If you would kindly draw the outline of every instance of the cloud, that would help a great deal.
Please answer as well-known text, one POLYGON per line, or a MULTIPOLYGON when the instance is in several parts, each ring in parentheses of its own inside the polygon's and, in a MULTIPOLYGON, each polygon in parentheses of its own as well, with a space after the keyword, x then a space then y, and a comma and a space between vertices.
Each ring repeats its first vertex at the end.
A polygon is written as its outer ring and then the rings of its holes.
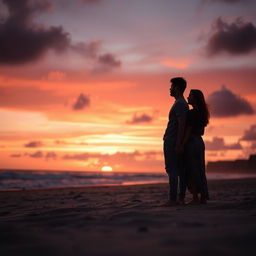
POLYGON ((43 145, 42 142, 38 141, 32 141, 30 142, 25 144, 24 146, 29 148, 33 148, 40 147, 43 145))
POLYGON ((38 151, 32 154, 25 153, 25 155, 26 155, 32 158, 42 158, 43 157, 43 153, 40 151, 38 151))
POLYGON ((138 115, 139 114, 135 114, 132 118, 132 120, 126 122, 129 124, 147 123, 152 121, 153 119, 153 117, 147 114, 143 114, 145 113, 138 115))
POLYGON ((251 149, 256 149, 256 142, 253 142, 251 145, 251 149))
POLYGON ((237 150, 242 149, 242 147, 238 141, 238 143, 230 144, 226 145, 223 138, 219 137, 213 137, 212 141, 205 141, 206 149, 206 150, 210 151, 227 150, 237 150))
POLYGON ((84 142, 80 142, 76 143, 72 142, 73 143, 62 140, 56 140, 54 143, 58 145, 88 145, 88 143, 84 142))
POLYGON ((106 54, 100 55, 98 59, 98 62, 103 65, 105 66, 112 67, 120 67, 121 65, 121 61, 117 60, 113 54, 107 53, 106 54))
MULTIPOLYGON (((11 65, 22 64, 38 60, 39 59, 50 50, 60 53, 69 51, 94 60, 95 65, 101 65, 101 70, 108 71, 121 65, 121 61, 117 60, 113 54, 109 53, 102 54, 100 51, 101 41, 81 42, 76 43, 72 42, 70 35, 60 26, 46 26, 34 23, 33 19, 36 14, 44 12, 50 9, 52 6, 48 0, 39 0, 35 1, 27 0, 20 1, 16 0, 3 0, 3 2, 6 6, 9 14, 5 20, 0 25, 0 64, 6 64, 11 65)), ((98 2, 95 0, 82 1, 88 3, 98 2)))
POLYGON ((63 156, 62 160, 73 161, 81 161, 86 166, 90 166, 95 169, 96 168, 100 169, 104 165, 108 165, 112 166, 115 170, 126 171, 138 170, 143 171, 148 171, 150 168, 152 172, 153 171, 159 169, 163 162, 162 152, 158 151, 153 151, 143 152, 136 151, 132 152, 118 152, 114 154, 87 153, 89 152, 83 153, 67 154, 63 156))
POLYGON ((210 111, 212 116, 219 117, 229 117, 236 116, 244 114, 250 115, 254 113, 254 111, 250 103, 249 102, 238 95, 234 94, 234 93, 223 86, 219 91, 216 91, 209 95, 208 100, 207 100, 210 107, 210 111))
POLYGON ((38 13, 48 10, 51 6, 49 2, 45 0, 32 1, 26 0, 21 1, 11 0, 3 0, 3 3, 8 7, 9 15, 7 18, 0 26, 0 39, 1 43, 0 48, 0 63, 5 64, 21 64, 39 59, 47 50, 51 49, 58 53, 66 50, 70 44, 70 39, 68 33, 65 32, 62 27, 50 26, 52 27, 45 27, 42 25, 34 24, 32 21, 33 16, 38 13))
POLYGON ((45 157, 46 160, 51 159, 55 159, 53 160, 57 159, 57 154, 55 152, 51 151, 52 152, 47 152, 45 156, 45 157))
POLYGON ((16 154, 12 154, 9 156, 15 158, 24 157, 22 156, 33 158, 38 158, 36 159, 43 158, 44 156, 45 160, 53 159, 56 160, 58 156, 54 151, 51 151, 44 154, 42 151, 37 151, 33 153, 27 153, 27 152, 22 155, 21 153, 16 154))
POLYGON ((40 161, 44 160, 45 161, 51 160, 58 161, 76 161, 83 162, 83 165, 94 170, 100 170, 102 166, 106 165, 110 165, 116 170, 130 171, 134 170, 147 171, 150 169, 155 170, 163 163, 163 155, 161 151, 151 151, 141 152, 137 151, 129 152, 117 152, 113 154, 102 154, 99 152, 91 153, 93 152, 75 153, 71 153, 63 154, 59 156, 56 152, 52 151, 47 152, 37 151, 33 153, 15 154, 10 155, 10 157, 27 157, 37 159, 40 161))
POLYGON ((19 158, 23 155, 21 154, 11 154, 10 157, 15 158, 19 158))
POLYGON ((249 141, 253 141, 255 140, 256 142, 256 125, 251 125, 249 129, 247 130, 245 130, 244 134, 241 138, 240 140, 249 141))
MULTIPOLYGON (((95 159, 95 158, 99 159, 103 162, 106 162, 114 164, 118 162, 140 161, 145 159, 150 160, 155 159, 159 152, 155 151, 150 151, 144 152, 134 151, 132 152, 118 152, 114 154, 110 154, 90 153, 70 154, 65 154, 62 158, 62 159, 67 160, 88 161, 90 159, 95 159)), ((162 152, 159 153, 162 154, 162 152)))
POLYGON ((82 153, 78 154, 65 154, 62 158, 62 159, 67 160, 72 160, 85 161, 91 158, 98 158, 102 156, 102 155, 95 153, 82 153))
POLYGON ((234 22, 230 23, 230 24, 224 21, 219 17, 213 24, 210 38, 208 40, 206 47, 207 52, 209 56, 217 55, 221 53, 226 52, 232 55, 236 55, 247 54, 251 52, 256 49, 256 28, 253 23, 244 21, 240 18, 237 18, 234 22))
POLYGON ((90 101, 89 97, 85 95, 82 92, 78 97, 74 105, 73 106, 73 110, 81 110, 90 105, 90 101))
POLYGON ((77 43, 72 45, 71 48, 74 51, 83 56, 91 58, 97 58, 99 52, 101 47, 102 43, 100 40, 96 41, 97 40, 89 42, 88 43, 82 42, 77 43))
POLYGON ((119 60, 117 58, 114 54, 110 53, 101 53, 101 49, 102 43, 100 40, 97 40, 86 43, 81 42, 71 46, 72 50, 80 55, 95 61, 95 63, 96 67, 93 69, 93 73, 100 73, 109 71, 113 69, 118 68, 121 66, 122 62, 119 60))

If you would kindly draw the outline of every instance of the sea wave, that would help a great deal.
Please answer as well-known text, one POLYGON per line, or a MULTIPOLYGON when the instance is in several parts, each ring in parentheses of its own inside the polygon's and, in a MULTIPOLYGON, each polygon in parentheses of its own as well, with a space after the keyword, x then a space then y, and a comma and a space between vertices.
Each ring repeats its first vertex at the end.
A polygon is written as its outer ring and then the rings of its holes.
MULTIPOLYGON (((108 173, 100 172, 86 172, 64 171, 52 171, 30 170, 0 170, 0 189, 4 190, 9 189, 43 188, 60 187, 88 186, 103 185, 119 185, 142 184, 157 183, 168 182, 167 174, 163 172, 164 173, 129 173, 125 172, 121 173, 113 172, 108 173)), ((236 173, 232 173, 229 172, 225 173, 208 173, 207 176, 208 179, 236 179, 241 178, 256 177, 256 174, 236 173)))
POLYGON ((64 171, 60 172, 52 171, 35 171, 5 170, 0 171, 0 189, 30 188, 42 188, 57 187, 78 186, 101 185, 118 185, 136 183, 143 183, 162 182, 166 180, 166 175, 162 174, 142 173, 103 173, 81 172, 74 172, 64 171))

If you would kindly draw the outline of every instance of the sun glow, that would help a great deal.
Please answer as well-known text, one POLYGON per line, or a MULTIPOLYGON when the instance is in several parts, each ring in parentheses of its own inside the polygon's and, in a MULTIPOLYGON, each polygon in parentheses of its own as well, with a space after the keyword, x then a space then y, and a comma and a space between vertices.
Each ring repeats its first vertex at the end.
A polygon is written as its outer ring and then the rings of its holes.
POLYGON ((112 172, 113 170, 111 166, 103 166, 101 169, 101 171, 106 172, 112 172))

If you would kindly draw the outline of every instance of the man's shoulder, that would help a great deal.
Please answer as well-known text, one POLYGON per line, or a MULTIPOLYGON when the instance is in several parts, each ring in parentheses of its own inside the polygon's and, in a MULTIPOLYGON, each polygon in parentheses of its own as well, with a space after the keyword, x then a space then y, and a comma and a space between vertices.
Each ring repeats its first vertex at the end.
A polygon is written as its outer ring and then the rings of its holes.
POLYGON ((176 100, 174 104, 175 107, 181 107, 179 106, 184 107, 182 106, 188 107, 188 104, 184 98, 180 98, 176 100))
POLYGON ((176 103, 188 104, 187 103, 187 102, 184 97, 180 97, 182 98, 178 98, 176 101, 176 103))

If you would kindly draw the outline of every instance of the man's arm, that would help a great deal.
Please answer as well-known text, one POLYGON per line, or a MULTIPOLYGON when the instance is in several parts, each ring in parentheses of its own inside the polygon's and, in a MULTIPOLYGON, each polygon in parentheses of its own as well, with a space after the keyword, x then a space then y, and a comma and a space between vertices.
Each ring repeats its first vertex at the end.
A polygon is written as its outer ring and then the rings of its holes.
POLYGON ((192 126, 187 126, 185 129, 184 139, 183 139, 182 143, 182 147, 183 149, 186 144, 191 134, 192 128, 192 126))
POLYGON ((176 153, 182 153, 183 149, 183 143, 185 132, 186 117, 185 113, 184 115, 178 117, 178 124, 177 139, 175 149, 176 153))

